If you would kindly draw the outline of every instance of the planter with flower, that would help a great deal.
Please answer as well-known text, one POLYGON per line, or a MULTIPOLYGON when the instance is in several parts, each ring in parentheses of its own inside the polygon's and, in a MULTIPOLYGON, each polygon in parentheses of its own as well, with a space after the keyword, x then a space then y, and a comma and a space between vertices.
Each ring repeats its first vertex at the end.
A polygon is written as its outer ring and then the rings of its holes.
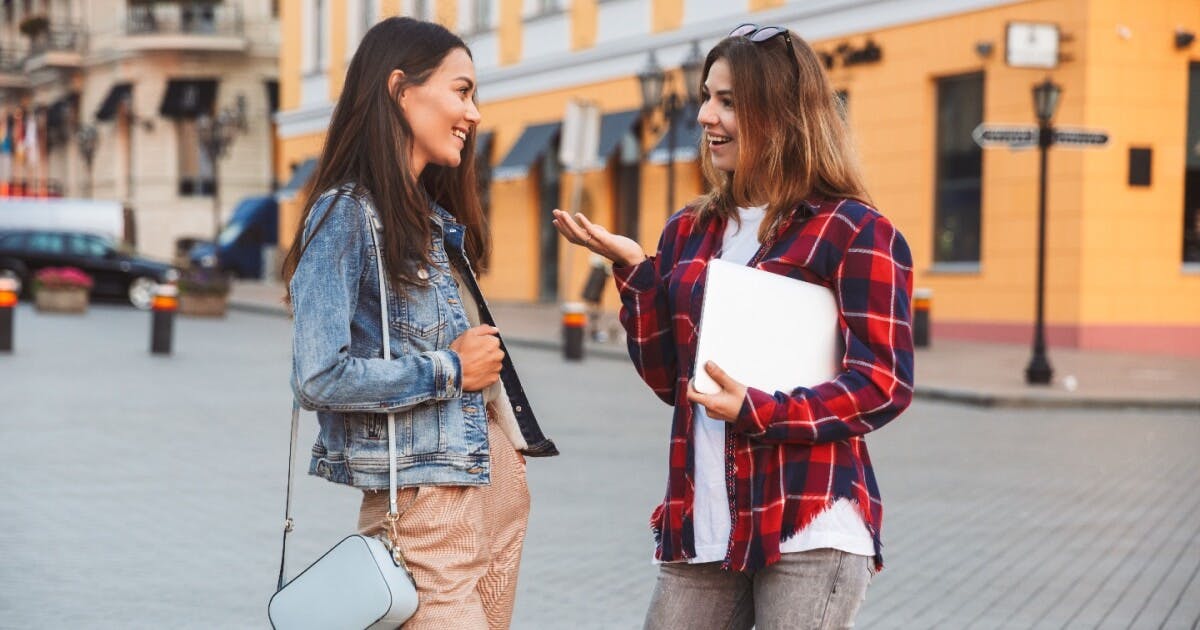
POLYGON ((193 268, 183 272, 178 282, 180 298, 179 303, 179 314, 208 317, 223 317, 226 311, 228 294, 231 288, 230 280, 219 270, 204 268, 193 268))
POLYGON ((76 267, 50 267, 39 270, 34 276, 34 285, 35 305, 39 311, 85 313, 88 306, 88 293, 94 284, 92 278, 76 267))

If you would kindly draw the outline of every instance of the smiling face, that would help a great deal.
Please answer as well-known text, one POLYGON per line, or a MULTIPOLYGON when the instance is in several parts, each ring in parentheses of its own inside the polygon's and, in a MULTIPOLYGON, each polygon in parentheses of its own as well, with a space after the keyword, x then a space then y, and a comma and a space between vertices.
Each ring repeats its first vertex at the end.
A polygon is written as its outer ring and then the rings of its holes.
MULTIPOLYGON (((428 163, 454 168, 460 165, 466 140, 482 118, 474 102, 475 88, 475 73, 473 61, 465 50, 456 48, 451 50, 423 84, 405 87, 400 98, 400 105, 413 135, 411 162, 414 177, 419 176, 428 163)), ((393 73, 394 80, 399 70, 393 73)))
POLYGON ((712 62, 701 90, 701 104, 697 117, 697 122, 705 131, 704 141, 708 146, 713 167, 721 171, 732 173, 736 167, 739 147, 737 118, 734 108, 734 98, 731 72, 728 64, 723 57, 712 62))

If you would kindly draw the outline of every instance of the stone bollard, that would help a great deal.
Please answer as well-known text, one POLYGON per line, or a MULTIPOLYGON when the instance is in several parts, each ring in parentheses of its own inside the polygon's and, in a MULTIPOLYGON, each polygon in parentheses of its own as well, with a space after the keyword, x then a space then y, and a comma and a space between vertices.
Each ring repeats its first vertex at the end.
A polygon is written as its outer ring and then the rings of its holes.
POLYGON ((930 331, 931 327, 930 314, 933 290, 929 288, 919 288, 914 290, 913 295, 913 342, 915 347, 924 348, 930 346, 930 331))
POLYGON ((577 302, 564 303, 562 307, 563 359, 571 361, 581 361, 584 357, 584 350, 583 345, 587 318, 585 306, 577 302))
POLYGON ((170 355, 172 351, 173 323, 175 314, 178 309, 178 287, 171 284, 157 286, 151 306, 152 315, 151 326, 151 345, 150 350, 152 354, 170 355))
POLYGON ((10 277, 0 277, 0 352, 11 353, 13 349, 13 336, 15 308, 18 302, 20 286, 18 279, 10 277))

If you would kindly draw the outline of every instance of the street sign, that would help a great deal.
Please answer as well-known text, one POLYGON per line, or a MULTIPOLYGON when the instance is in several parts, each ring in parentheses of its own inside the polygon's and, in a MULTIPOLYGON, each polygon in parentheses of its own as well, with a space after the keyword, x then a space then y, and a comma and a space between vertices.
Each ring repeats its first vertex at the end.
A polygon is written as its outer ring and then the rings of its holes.
POLYGON ((1007 146, 1011 148, 1024 148, 1036 146, 1038 141, 1038 128, 1034 126, 1008 125, 993 125, 981 124, 973 130, 972 137, 979 146, 986 148, 1000 146, 1007 146))
POLYGON ((1064 128, 1054 128, 1053 139, 1054 144, 1077 148, 1104 147, 1109 141, 1109 136, 1106 131, 1064 128))

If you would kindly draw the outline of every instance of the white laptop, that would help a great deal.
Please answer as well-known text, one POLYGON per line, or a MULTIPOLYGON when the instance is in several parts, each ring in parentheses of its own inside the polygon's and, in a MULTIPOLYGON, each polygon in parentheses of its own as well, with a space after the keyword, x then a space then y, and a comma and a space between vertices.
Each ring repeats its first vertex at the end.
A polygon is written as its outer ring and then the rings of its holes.
POLYGON ((841 370, 843 347, 838 326, 838 311, 834 294, 826 287, 718 259, 709 261, 699 335, 693 386, 702 393, 714 393, 720 390, 702 367, 710 359, 740 383, 768 392, 790 391, 797 387, 809 387, 833 379, 841 370))

